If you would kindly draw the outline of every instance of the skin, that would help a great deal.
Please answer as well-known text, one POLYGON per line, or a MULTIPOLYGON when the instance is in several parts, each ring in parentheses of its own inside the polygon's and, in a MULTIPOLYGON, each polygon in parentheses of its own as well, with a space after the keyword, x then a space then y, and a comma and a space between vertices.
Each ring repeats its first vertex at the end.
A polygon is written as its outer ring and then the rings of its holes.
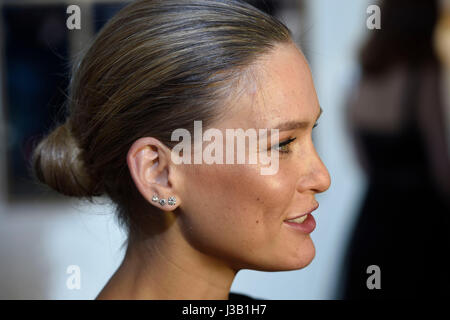
POLYGON ((289 138, 297 138, 283 149, 291 152, 279 154, 279 171, 273 175, 260 175, 261 164, 215 164, 177 165, 171 161, 170 150, 156 139, 148 136, 137 140, 130 149, 127 159, 130 172, 139 191, 152 205, 163 210, 153 226, 148 226, 149 237, 129 245, 124 261, 96 299, 227 299, 233 281, 238 271, 244 269, 267 271, 283 271, 301 269, 308 265, 315 256, 315 248, 310 235, 291 228, 283 221, 306 212, 318 205, 315 195, 328 189, 330 185, 330 176, 314 147, 311 135, 313 127, 320 113, 320 108, 309 67, 302 53, 295 44, 276 45, 274 51, 260 59, 256 71, 258 81, 250 81, 246 91, 236 99, 225 119, 211 126, 223 131, 227 128, 273 128, 280 123, 291 120, 297 120, 305 124, 301 127, 279 132, 279 141, 283 142, 289 138), (155 193, 166 199, 173 194, 177 200, 176 206, 162 206, 150 200, 155 193))

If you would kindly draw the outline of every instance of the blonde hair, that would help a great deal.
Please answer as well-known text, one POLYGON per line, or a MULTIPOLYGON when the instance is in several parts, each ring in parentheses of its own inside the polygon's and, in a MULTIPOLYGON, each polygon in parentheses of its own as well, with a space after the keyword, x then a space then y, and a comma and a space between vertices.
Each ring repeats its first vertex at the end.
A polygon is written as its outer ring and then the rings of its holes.
POLYGON ((219 118, 226 108, 224 103, 236 88, 236 84, 251 68, 257 59, 272 49, 276 43, 292 43, 292 32, 280 21, 243 1, 235 0, 143 0, 133 2, 121 10, 103 27, 79 63, 75 63, 69 89, 67 122, 59 125, 36 146, 33 156, 33 170, 38 180, 65 195, 87 198, 106 194, 117 206, 119 222, 127 228, 128 234, 139 229, 145 215, 141 209, 146 203, 133 183, 127 166, 126 155, 133 142, 141 137, 152 136, 172 148, 171 132, 177 128, 185 128, 193 132, 193 120, 202 120, 204 128, 219 118))

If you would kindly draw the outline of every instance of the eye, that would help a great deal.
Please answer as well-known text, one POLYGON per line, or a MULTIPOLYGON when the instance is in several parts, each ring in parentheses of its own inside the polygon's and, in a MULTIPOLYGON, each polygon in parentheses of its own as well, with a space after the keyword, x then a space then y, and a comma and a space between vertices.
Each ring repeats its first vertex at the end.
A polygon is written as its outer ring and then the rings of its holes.
POLYGON ((278 144, 273 147, 275 149, 279 149, 277 150, 281 153, 289 153, 290 151, 289 147, 288 149, 290 143, 296 139, 297 138, 289 138, 289 139, 282 142, 278 144))
POLYGON ((317 122, 313 125, 313 129, 318 126, 319 123, 317 122))

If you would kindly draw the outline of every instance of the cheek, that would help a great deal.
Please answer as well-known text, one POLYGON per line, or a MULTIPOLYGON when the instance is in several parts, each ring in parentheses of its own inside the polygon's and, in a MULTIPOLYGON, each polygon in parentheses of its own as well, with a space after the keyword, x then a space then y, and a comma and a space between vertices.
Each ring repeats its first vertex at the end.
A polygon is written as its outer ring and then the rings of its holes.
POLYGON ((292 196, 293 188, 287 177, 280 173, 276 175, 261 175, 258 167, 250 165, 203 165, 194 171, 190 178, 190 194, 192 198, 196 200, 195 209, 201 204, 201 208, 216 209, 212 212, 208 212, 208 216, 214 216, 215 220, 222 217, 242 222, 249 220, 255 221, 256 218, 264 219, 272 217, 275 219, 281 219, 283 212, 283 208, 287 207, 292 196))
POLYGON ((192 167, 187 170, 186 179, 190 182, 183 199, 183 210, 185 214, 181 218, 188 229, 193 231, 191 236, 195 236, 197 244, 201 245, 207 242, 209 246, 214 242, 217 247, 225 244, 228 250, 242 251, 244 247, 248 253, 273 241, 279 235, 281 226, 294 191, 291 175, 284 173, 280 169, 277 175, 261 175, 259 166, 253 165, 234 165, 198 165, 196 168, 192 167))

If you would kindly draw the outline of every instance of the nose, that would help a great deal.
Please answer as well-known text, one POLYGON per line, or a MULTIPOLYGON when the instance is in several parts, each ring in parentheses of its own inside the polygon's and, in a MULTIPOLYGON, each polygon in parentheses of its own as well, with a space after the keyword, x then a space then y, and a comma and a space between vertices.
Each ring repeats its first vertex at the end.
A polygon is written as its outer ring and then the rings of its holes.
POLYGON ((308 160, 304 164, 303 173, 298 182, 297 188, 299 192, 311 191, 315 193, 320 193, 324 192, 329 188, 331 184, 331 180, 330 175, 326 167, 319 156, 315 148, 312 148, 311 154, 308 160))

